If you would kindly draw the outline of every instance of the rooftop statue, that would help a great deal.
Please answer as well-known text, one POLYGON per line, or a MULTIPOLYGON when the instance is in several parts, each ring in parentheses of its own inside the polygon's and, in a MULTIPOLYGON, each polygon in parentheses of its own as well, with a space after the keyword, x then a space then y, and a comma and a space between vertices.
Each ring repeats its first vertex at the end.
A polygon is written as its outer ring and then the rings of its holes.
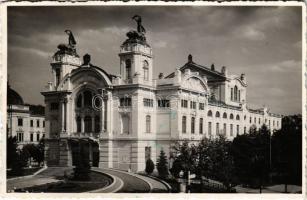
POLYGON ((136 15, 131 18, 134 19, 137 23, 137 29, 138 33, 140 33, 145 34, 146 32, 145 28, 142 26, 142 18, 138 15, 136 15))
POLYGON ((138 15, 134 15, 132 18, 133 20, 137 22, 137 31, 133 30, 130 31, 126 34, 128 38, 124 43, 124 44, 133 43, 138 43, 149 46, 146 42, 146 38, 145 35, 146 31, 142 24, 142 18, 138 15))
POLYGON ((58 47, 59 51, 55 54, 61 54, 65 53, 71 55, 79 57, 77 54, 76 49, 76 41, 71 30, 66 30, 64 31, 68 36, 68 44, 59 44, 58 47))

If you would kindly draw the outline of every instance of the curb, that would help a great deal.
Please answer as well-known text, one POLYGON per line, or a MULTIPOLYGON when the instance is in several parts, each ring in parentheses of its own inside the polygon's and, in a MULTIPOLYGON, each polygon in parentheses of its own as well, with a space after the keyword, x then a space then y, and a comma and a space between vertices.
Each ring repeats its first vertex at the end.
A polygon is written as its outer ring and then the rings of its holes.
POLYGON ((113 171, 117 172, 116 171, 118 172, 125 173, 125 174, 133 176, 145 182, 149 185, 150 189, 150 193, 151 193, 153 189, 154 189, 152 184, 146 180, 145 180, 140 177, 141 176, 133 173, 130 173, 128 172, 115 169, 111 168, 101 168, 104 169, 113 171))
POLYGON ((49 167, 45 166, 43 168, 30 175, 22 176, 13 178, 7 179, 7 181, 20 180, 21 179, 30 178, 44 171, 49 167))
POLYGON ((153 176, 149 175, 145 175, 147 176, 148 176, 148 177, 160 182, 166 186, 168 190, 169 193, 171 193, 172 187, 166 182, 165 181, 153 176))
POLYGON ((103 193, 103 191, 108 189, 112 187, 116 184, 115 179, 116 181, 116 178, 120 181, 120 186, 114 190, 107 193, 115 193, 121 189, 122 189, 122 188, 124 184, 122 180, 118 177, 113 176, 113 175, 105 173, 106 172, 101 172, 100 170, 96 169, 91 169, 92 171, 104 174, 112 178, 113 182, 111 184, 106 187, 90 191, 84 192, 87 193, 99 193, 97 192, 103 193))

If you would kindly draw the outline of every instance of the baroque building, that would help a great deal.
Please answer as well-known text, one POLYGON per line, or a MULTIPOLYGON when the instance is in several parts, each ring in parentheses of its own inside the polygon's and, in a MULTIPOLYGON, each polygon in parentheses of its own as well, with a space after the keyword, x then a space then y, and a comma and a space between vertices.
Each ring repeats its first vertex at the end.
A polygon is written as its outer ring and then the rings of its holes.
POLYGON ((84 55, 82 62, 76 50, 76 43, 71 31, 66 31, 69 35, 69 44, 60 44, 51 63, 53 82, 48 83, 47 90, 41 93, 45 96, 46 109, 46 150, 47 166, 70 166, 75 164, 79 153, 81 140, 85 145, 88 156, 93 166, 114 168, 126 170, 141 171, 145 170, 145 162, 150 157, 155 163, 161 149, 165 150, 168 160, 172 158, 172 145, 177 141, 189 140, 193 142, 198 142, 204 137, 215 137, 219 134, 224 134, 230 141, 238 134, 247 133, 251 127, 260 128, 264 123, 271 131, 281 128, 281 116, 269 112, 268 108, 252 109, 247 106, 246 96, 247 88, 247 81, 244 73, 238 76, 229 74, 226 67, 222 67, 221 71, 216 70, 214 65, 207 67, 194 62, 192 55, 188 56, 187 63, 177 69, 172 73, 166 76, 161 73, 157 79, 153 78, 153 54, 152 49, 146 40, 144 28, 138 19, 138 30, 127 32, 127 38, 120 47, 119 55, 120 65, 120 75, 111 75, 101 68, 90 63, 90 55, 84 55))
POLYGON ((31 143, 35 144, 39 142, 43 138, 45 137, 45 126, 44 107, 40 105, 25 104, 22 98, 16 91, 11 88, 9 84, 7 86, 7 137, 16 137, 19 149, 23 147, 23 145, 31 143))

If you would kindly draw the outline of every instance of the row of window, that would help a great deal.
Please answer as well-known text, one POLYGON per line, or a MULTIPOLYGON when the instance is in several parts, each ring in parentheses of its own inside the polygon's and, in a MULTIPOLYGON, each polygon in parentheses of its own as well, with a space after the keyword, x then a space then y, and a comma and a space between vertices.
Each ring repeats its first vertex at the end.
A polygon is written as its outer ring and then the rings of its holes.
MULTIPOLYGON (((19 142, 23 142, 24 140, 24 133, 22 132, 18 132, 17 135, 17 141, 19 142)), ((41 137, 41 134, 40 133, 36 133, 36 141, 39 141, 41 139, 40 135, 41 137)), ((34 142, 34 133, 30 133, 30 141, 33 142, 34 142)), ((43 139, 45 136, 45 134, 42 134, 42 137, 43 139)))
MULTIPOLYGON (((18 118, 18 126, 23 126, 23 118, 18 118)), ((40 121, 38 118, 36 121, 36 127, 40 127, 40 121)), ((34 120, 30 120, 30 127, 34 127, 34 120)), ((45 127, 45 122, 43 119, 42 127, 45 127)))
MULTIPOLYGON (((181 102, 181 107, 184 108, 188 108, 188 100, 186 100, 182 99, 181 102)), ((190 109, 197 109, 197 103, 194 101, 190 101, 190 109)), ((204 103, 199 103, 199 105, 198 109, 200 110, 204 110, 204 103)))
MULTIPOLYGON (((216 123, 216 134, 222 134, 226 135, 227 133, 227 124, 225 123, 224 122, 223 127, 221 130, 220 123, 216 123)), ((188 117, 184 116, 182 118, 182 133, 186 133, 187 131, 187 118, 188 117)), ((203 134, 203 128, 204 122, 203 118, 200 118, 199 121, 199 134, 203 134)), ((191 133, 194 134, 195 132, 195 117, 191 117, 191 133)), ((211 135, 212 135, 212 122, 208 122, 208 134, 211 135)), ((230 124, 229 126, 230 132, 230 136, 233 136, 234 132, 233 128, 234 129, 233 124, 230 124)), ((239 131, 240 129, 239 125, 236 125, 236 133, 239 134, 239 131)), ((246 132, 246 128, 245 126, 244 132, 246 132)))
MULTIPOLYGON (((207 114, 208 117, 212 117, 213 115, 212 111, 210 109, 207 114)), ((219 118, 220 117, 220 113, 218 110, 215 114, 215 117, 219 118)), ((227 119, 227 113, 224 112, 222 117, 226 119, 227 119)), ((231 113, 229 117, 229 119, 234 119, 234 115, 231 113)), ((236 115, 236 120, 240 120, 240 116, 238 115, 236 115)))
MULTIPOLYGON (((120 106, 130 107, 132 103, 131 98, 129 98, 123 97, 125 98, 120 98, 120 106)), ((170 101, 165 99, 159 99, 158 102, 158 107, 170 107, 170 101)), ((143 102, 144 107, 152 107, 154 106, 154 102, 153 99, 145 98, 144 97, 143 102)))

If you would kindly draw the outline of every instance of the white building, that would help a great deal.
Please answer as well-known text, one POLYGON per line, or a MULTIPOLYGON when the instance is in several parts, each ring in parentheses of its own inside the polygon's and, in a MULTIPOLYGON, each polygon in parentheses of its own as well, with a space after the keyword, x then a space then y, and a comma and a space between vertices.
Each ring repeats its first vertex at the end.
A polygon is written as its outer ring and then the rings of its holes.
POLYGON ((8 84, 7 91, 7 133, 8 137, 12 136, 17 138, 18 147, 21 149, 23 145, 31 143, 35 144, 39 142, 45 135, 45 125, 44 108, 43 106, 35 105, 25 104, 21 96, 14 90, 8 84))
POLYGON ((270 113, 267 108, 263 108, 255 110, 249 109, 246 103, 247 82, 244 73, 238 76, 229 74, 225 66, 220 71, 216 70, 213 64, 210 68, 195 63, 189 54, 187 63, 168 76, 161 74, 155 80, 153 76, 153 53, 145 38, 144 32, 139 30, 127 32, 128 39, 121 45, 119 54, 120 64, 120 75, 112 75, 90 63, 90 56, 86 54, 82 65, 76 51, 75 44, 59 45, 51 64, 54 81, 48 84, 47 90, 41 93, 45 96, 46 110, 46 135, 48 139, 46 147, 47 165, 69 166, 74 164, 74 160, 78 154, 78 143, 80 139, 88 142, 89 157, 94 166, 115 168, 136 171, 144 171, 146 159, 151 158, 155 163, 161 149, 163 149, 169 157, 171 147, 175 142, 186 139, 197 142, 204 137, 213 137, 219 134, 225 134, 229 139, 233 139, 236 135, 248 132, 251 126, 261 127, 264 123, 272 130, 281 128, 281 116, 270 113))

